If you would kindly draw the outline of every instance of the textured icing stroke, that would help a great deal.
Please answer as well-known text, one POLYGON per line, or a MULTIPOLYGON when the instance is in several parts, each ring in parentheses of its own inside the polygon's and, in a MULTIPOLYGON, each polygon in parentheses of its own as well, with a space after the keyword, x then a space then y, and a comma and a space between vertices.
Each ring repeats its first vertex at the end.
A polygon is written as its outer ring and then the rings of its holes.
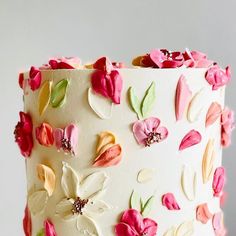
POLYGON ((95 94, 92 90, 92 88, 89 88, 88 91, 88 101, 91 108, 101 119, 110 119, 112 116, 113 104, 111 100, 109 100, 98 94, 95 94))
POLYGON ((78 218, 76 225, 77 229, 79 233, 78 235, 91 236, 99 236, 101 235, 97 226, 95 222, 90 218, 86 216, 82 215, 78 218))
POLYGON ((176 200, 174 195, 171 193, 167 193, 163 195, 162 198, 162 205, 164 206, 169 210, 180 210, 180 208, 176 200))
POLYGON ((185 135, 180 144, 179 149, 181 151, 192 146, 199 144, 201 142, 202 138, 201 134, 197 131, 196 130, 192 130, 190 131, 185 135))
POLYGON ((188 118, 189 122, 194 122, 198 120, 201 113, 205 107, 206 105, 206 101, 208 101, 210 95, 207 88, 204 88, 199 91, 199 93, 198 91, 192 99, 189 105, 188 112, 188 118))
POLYGON ((40 91, 39 90, 38 105, 39 114, 40 116, 44 113, 48 106, 50 102, 52 86, 52 81, 46 80, 42 85, 40 91))
POLYGON ((174 226, 168 230, 167 230, 163 236, 192 236, 194 233, 194 225, 193 221, 187 221, 181 224, 177 227, 174 226))
POLYGON ((199 205, 196 210, 196 219, 202 223, 202 224, 206 224, 213 216, 209 210, 208 206, 205 202, 204 204, 199 205))
POLYGON ((143 169, 142 169, 138 172, 137 181, 140 183, 146 183, 152 180, 154 173, 153 169, 145 168, 143 169))
POLYGON ((94 161, 93 166, 98 167, 107 167, 117 165, 121 160, 121 155, 122 149, 120 145, 118 144, 116 144, 116 140, 114 135, 112 133, 108 132, 103 132, 99 135, 99 139, 97 147, 96 154, 97 155, 94 161))
POLYGON ((184 166, 183 173, 182 171, 181 184, 182 188, 185 195, 188 200, 193 201, 195 199, 196 191, 197 174, 192 168, 188 166, 184 166))
POLYGON ((207 144, 205 150, 203 157, 202 164, 202 173, 203 183, 205 184, 209 181, 213 174, 214 163, 215 157, 214 144, 214 140, 212 139, 210 139, 207 144))
POLYGON ((189 102, 192 95, 192 93, 189 88, 185 78, 182 74, 177 84, 175 99, 175 109, 176 119, 177 121, 181 119, 182 119, 183 115, 184 112, 186 107, 189 102))
POLYGON ((207 112, 205 126, 207 127, 211 125, 221 116, 222 110, 221 105, 219 103, 215 102, 213 102, 210 106, 207 112))

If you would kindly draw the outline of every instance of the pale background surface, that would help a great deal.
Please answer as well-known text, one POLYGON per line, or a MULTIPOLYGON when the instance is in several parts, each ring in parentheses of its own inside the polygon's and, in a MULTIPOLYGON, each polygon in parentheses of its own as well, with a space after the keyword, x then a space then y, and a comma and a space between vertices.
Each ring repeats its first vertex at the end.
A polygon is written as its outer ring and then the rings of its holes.
MULTIPOLYGON (((85 61, 91 59, 93 60, 104 54, 115 60, 130 62, 132 57, 148 51, 153 48, 157 47, 182 50, 186 47, 203 51, 224 66, 231 63, 233 69, 234 77, 227 91, 227 104, 236 110, 236 45, 236 16, 235 12, 236 6, 236 0, 205 0, 191 1, 187 0, 171 1, 149 0, 142 1, 138 0, 121 0, 117 1, 107 0, 94 1, 90 0, 76 0, 72 1, 48 0, 37 1, 33 0, 0 0, 0 66, 1 70, 0 97, 0 138, 1 158, 0 181, 0 236, 23 235, 21 225, 26 195, 25 184, 24 160, 20 155, 17 147, 14 143, 13 130, 18 118, 18 111, 22 109, 22 93, 17 84, 17 75, 20 70, 26 69, 31 65, 38 65, 47 61, 48 57, 63 55, 77 55, 85 61)), ((235 133, 233 138, 234 144, 224 152, 224 164, 227 168, 228 176, 228 183, 226 189, 229 193, 228 201, 225 207, 226 221, 230 236, 236 235, 236 205, 235 201, 236 197, 235 183, 236 179, 236 159, 235 155, 236 139, 235 133)))

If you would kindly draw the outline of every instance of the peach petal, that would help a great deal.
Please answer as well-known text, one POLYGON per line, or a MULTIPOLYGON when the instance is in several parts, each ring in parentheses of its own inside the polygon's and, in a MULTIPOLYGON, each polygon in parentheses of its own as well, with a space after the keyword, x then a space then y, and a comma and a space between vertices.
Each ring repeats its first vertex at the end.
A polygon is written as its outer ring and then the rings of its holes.
POLYGON ((196 210, 196 219, 202 223, 205 224, 210 220, 213 216, 209 210, 207 203, 206 203, 199 205, 196 210))
POLYGON ((216 102, 213 102, 210 106, 207 113, 206 118, 205 126, 207 127, 213 124, 221 115, 222 109, 220 104, 216 102))

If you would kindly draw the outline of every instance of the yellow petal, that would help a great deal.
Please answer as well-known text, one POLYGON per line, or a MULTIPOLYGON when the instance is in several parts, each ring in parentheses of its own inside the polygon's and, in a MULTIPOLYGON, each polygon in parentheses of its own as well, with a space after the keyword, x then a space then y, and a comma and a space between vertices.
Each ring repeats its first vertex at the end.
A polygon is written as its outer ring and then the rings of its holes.
POLYGON ((215 158, 214 143, 214 139, 210 139, 208 142, 206 147, 205 150, 202 162, 202 172, 203 182, 204 184, 208 182, 212 176, 213 174, 214 162, 215 158))
POLYGON ((56 178, 54 172, 51 168, 47 166, 42 164, 38 164, 37 166, 38 178, 44 183, 44 187, 48 193, 49 197, 50 196, 53 194, 55 187, 55 182, 56 178))
POLYGON ((42 115, 45 111, 49 104, 51 96, 52 85, 52 81, 46 80, 42 85, 42 86, 39 92, 38 102, 38 106, 39 114, 42 115))
POLYGON ((97 146, 97 150, 96 151, 98 155, 100 153, 103 148, 104 151, 104 147, 109 144, 115 144, 116 140, 114 135, 112 133, 108 132, 105 131, 105 132, 100 133, 98 142, 97 146))

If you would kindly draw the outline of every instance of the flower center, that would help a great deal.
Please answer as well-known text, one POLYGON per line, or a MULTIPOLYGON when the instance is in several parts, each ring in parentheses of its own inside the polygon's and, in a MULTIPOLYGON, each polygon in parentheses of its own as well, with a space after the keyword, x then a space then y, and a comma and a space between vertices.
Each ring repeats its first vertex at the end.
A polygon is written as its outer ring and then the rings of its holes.
POLYGON ((72 148, 70 140, 63 138, 61 141, 62 145, 62 149, 65 151, 72 153, 72 148))
POLYGON ((78 214, 82 215, 83 213, 83 211, 82 211, 85 206, 88 202, 90 200, 86 199, 82 199, 79 197, 78 196, 73 205, 72 212, 74 214, 78 214))
POLYGON ((162 138, 160 133, 154 132, 150 132, 148 135, 148 136, 145 141, 146 146, 150 146, 152 144, 156 142, 158 143, 160 142, 162 138))

